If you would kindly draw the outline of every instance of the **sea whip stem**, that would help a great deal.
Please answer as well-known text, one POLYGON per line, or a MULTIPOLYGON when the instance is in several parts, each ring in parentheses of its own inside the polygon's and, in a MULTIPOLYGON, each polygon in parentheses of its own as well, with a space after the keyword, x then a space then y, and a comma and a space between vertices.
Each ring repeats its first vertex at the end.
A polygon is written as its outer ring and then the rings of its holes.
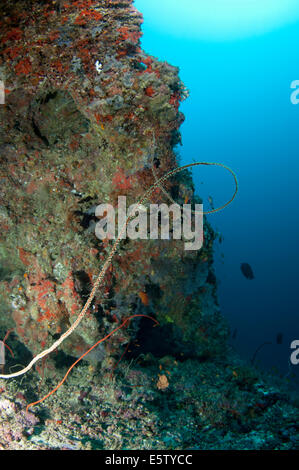
MULTIPOLYGON (((133 215, 129 214, 126 221, 117 237, 105 262, 96 280, 88 298, 84 306, 76 320, 64 334, 48 348, 35 356, 27 366, 19 371, 9 374, 0 374, 0 378, 7 379, 18 377, 28 372, 34 365, 38 361, 58 348, 67 337, 70 336, 81 322, 95 296, 97 290, 106 273, 106 272, 110 265, 113 257, 116 252, 127 226, 133 215)), ((235 184, 235 192, 228 202, 214 211, 217 212, 228 206, 234 199, 238 191, 238 182, 235 173, 228 167, 220 163, 202 162, 196 162, 173 169, 159 179, 148 189, 137 203, 139 205, 146 201, 155 189, 172 176, 180 172, 189 168, 202 165, 211 166, 219 166, 229 171, 233 176, 235 184)))

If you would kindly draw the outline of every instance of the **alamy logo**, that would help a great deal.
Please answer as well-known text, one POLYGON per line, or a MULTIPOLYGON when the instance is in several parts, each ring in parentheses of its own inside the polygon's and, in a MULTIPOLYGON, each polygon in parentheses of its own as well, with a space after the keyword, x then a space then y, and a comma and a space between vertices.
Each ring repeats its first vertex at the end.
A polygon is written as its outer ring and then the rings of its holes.
POLYGON ((292 104, 295 105, 299 104, 299 80, 293 80, 291 84, 291 89, 295 89, 294 90, 291 94, 290 99, 292 104))
POLYGON ((150 204, 149 208, 141 204, 132 204, 127 208, 126 196, 118 196, 117 219, 117 236, 116 233, 116 211, 111 204, 101 204, 96 207, 95 216, 102 219, 96 224, 95 231, 96 237, 102 240, 119 238, 122 239, 128 238, 134 240, 139 239, 146 240, 150 239, 155 240, 160 238, 164 240, 174 239, 178 240, 181 239, 185 241, 184 250, 200 250, 203 244, 203 204, 195 204, 195 209, 193 212, 190 204, 184 204, 183 207, 175 203, 170 206, 166 204, 150 204))
POLYGON ((5 88, 4 83, 1 79, 0 82, 0 105, 3 104, 5 104, 5 88))
POLYGON ((299 340, 295 340, 291 342, 290 348, 294 350, 291 355, 290 357, 290 361, 292 365, 298 365, 299 363, 299 340))

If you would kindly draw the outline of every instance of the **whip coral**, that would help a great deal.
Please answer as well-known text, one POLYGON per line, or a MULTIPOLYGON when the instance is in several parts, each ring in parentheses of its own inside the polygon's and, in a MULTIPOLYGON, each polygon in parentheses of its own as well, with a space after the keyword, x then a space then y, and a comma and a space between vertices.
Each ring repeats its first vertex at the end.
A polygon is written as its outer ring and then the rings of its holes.
MULTIPOLYGON (((134 215, 129 214, 123 227, 120 231, 118 237, 114 242, 107 258, 96 280, 88 298, 83 308, 74 322, 65 333, 62 334, 49 348, 44 350, 33 358, 27 366, 19 371, 9 374, 0 374, 0 378, 7 379, 20 376, 31 370, 34 364, 58 348, 66 338, 70 336, 80 323, 85 316, 95 296, 97 290, 101 284, 106 273, 109 268, 127 227, 134 215)), ((228 167, 220 163, 202 162, 196 162, 173 169, 158 179, 144 194, 136 204, 140 205, 147 201, 157 187, 162 188, 162 184, 172 176, 187 169, 201 165, 212 166, 218 166, 223 168, 230 172, 234 179, 235 185, 235 190, 233 195, 229 201, 222 206, 209 213, 216 212, 221 210, 228 206, 234 199, 238 191, 238 182, 235 173, 228 167)), ((123 327, 129 320, 138 316, 145 316, 143 315, 134 315, 128 318, 119 326, 106 336, 100 340, 78 359, 71 367, 64 378, 56 388, 45 397, 34 404, 38 403, 46 398, 58 389, 66 379, 69 373, 75 365, 95 347, 109 337, 116 331, 123 327)), ((31 403, 27 408, 32 405, 31 403)))

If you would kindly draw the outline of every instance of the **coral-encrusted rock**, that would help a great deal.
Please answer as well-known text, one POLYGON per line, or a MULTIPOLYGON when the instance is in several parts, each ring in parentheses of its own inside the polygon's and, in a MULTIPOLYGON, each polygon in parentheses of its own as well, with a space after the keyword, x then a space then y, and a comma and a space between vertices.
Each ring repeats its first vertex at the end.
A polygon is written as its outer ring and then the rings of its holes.
POLYGON ((27 442, 26 438, 32 434, 34 426, 40 421, 35 415, 30 412, 24 412, 24 397, 16 397, 15 402, 13 402, 6 398, 3 398, 1 394, 2 390, 0 392, 0 450, 11 450, 16 448, 25 449, 27 442))
MULTIPOLYGON (((33 355, 48 346, 69 327, 79 313, 108 252, 109 244, 98 240, 94 233, 94 207, 103 201, 115 204, 119 195, 128 195, 128 203, 136 202, 154 181, 153 163, 159 176, 177 165, 173 148, 180 140, 179 127, 183 120, 178 105, 185 95, 185 89, 179 78, 177 69, 145 54, 140 47, 142 17, 129 1, 35 1, 1 2, 0 79, 5 82, 6 104, 0 106, 1 187, 0 192, 1 281, 0 332, 4 335, 6 328, 13 327, 19 340, 33 355)), ((165 345, 154 352, 159 355, 171 353, 200 356, 212 356, 223 350, 227 330, 219 313, 215 297, 215 280, 211 273, 213 234, 209 226, 205 227, 205 246, 200 252, 186 252, 182 241, 129 241, 121 246, 85 320, 61 348, 65 353, 78 357, 92 344, 110 331, 126 316, 141 312, 156 316, 162 327, 152 332, 151 324, 135 321, 133 328, 120 331, 89 356, 91 360, 101 361, 107 353, 119 356, 125 344, 146 328, 144 343, 165 345)), ((164 185, 181 204, 193 194, 191 178, 185 174, 164 185)), ((165 202, 165 197, 160 190, 155 192, 152 202, 165 202)))

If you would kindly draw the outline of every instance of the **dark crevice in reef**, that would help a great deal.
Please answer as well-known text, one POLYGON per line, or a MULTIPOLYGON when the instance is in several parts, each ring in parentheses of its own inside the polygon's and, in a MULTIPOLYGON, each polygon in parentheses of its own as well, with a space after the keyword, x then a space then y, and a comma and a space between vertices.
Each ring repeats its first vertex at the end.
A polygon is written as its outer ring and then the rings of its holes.
POLYGON ((38 127, 34 121, 33 117, 32 119, 32 127, 35 135, 39 138, 44 142, 46 146, 49 146, 49 142, 47 138, 41 134, 41 133, 38 127))
MULTIPOLYGON (((139 331, 134 341, 130 346, 130 352, 126 355, 127 359, 137 358, 141 355, 150 354, 156 358, 162 358, 165 356, 171 356, 178 360, 184 360, 197 357, 193 351, 192 344, 189 345, 183 342, 183 338, 181 332, 173 325, 165 325, 153 328, 152 320, 146 319, 141 319, 139 331)), ((201 357, 201 361, 206 358, 201 357)))

